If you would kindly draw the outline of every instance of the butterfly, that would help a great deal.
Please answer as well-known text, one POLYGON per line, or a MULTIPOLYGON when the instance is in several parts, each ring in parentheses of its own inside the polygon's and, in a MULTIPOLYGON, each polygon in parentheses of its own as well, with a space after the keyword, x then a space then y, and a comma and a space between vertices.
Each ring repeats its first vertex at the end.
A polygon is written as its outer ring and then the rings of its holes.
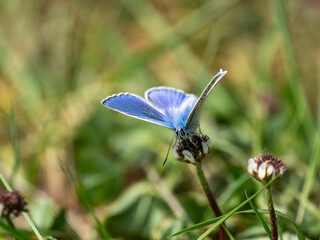
POLYGON ((129 93, 123 93, 115 94, 106 98, 101 101, 102 105, 106 107, 126 115, 162 126, 174 130, 179 140, 191 138, 193 135, 197 134, 197 130, 199 126, 199 116, 202 106, 209 94, 220 80, 227 72, 221 69, 211 80, 198 99, 194 94, 186 94, 184 91, 168 87, 155 87, 150 89, 145 92, 145 99, 137 95, 129 93))

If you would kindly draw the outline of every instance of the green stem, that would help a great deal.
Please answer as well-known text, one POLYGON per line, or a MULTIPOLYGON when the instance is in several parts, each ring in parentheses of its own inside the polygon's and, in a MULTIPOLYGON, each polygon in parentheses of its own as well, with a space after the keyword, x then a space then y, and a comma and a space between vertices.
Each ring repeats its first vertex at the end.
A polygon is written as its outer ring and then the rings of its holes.
MULTIPOLYGON (((202 161, 199 161, 199 165, 196 167, 197 171, 197 174, 200 181, 203 189, 205 193, 211 207, 217 218, 218 217, 222 216, 222 215, 221 211, 209 187, 209 185, 204 174, 202 166, 202 161)), ((227 239, 227 235, 223 225, 220 225, 219 230, 219 239, 221 240, 225 240, 227 239)))
POLYGON ((269 213, 270 222, 271 226, 271 239, 273 240, 277 240, 278 238, 278 232, 277 227, 276 216, 275 212, 272 198, 271 185, 265 188, 265 196, 268 207, 269 213))
POLYGON ((9 226, 13 229, 15 229, 15 227, 13 223, 10 218, 10 216, 6 216, 5 218, 8 224, 8 226, 9 226))

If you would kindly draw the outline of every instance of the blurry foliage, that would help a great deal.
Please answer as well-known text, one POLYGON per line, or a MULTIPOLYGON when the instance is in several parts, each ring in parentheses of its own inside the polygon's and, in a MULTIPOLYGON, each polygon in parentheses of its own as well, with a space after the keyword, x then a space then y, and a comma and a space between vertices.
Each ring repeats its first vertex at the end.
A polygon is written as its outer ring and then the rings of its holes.
MULTIPOLYGON (((225 213, 245 199, 244 189, 250 196, 258 187, 247 177, 246 166, 249 157, 268 152, 279 155, 287 165, 288 170, 281 182, 275 186, 275 207, 298 221, 307 237, 315 240, 320 235, 319 186, 320 141, 319 66, 320 58, 319 1, 289 1, 281 0, 259 1, 199 1, 154 1, 140 0, 100 1, 76 0, 34 1, 0 1, 0 171, 10 179, 13 186, 27 196, 30 203, 32 216, 42 232, 60 239, 94 239, 98 238, 139 239, 160 239, 190 225, 213 217, 196 177, 194 167, 176 162, 170 153, 166 166, 161 167, 173 133, 163 128, 118 114, 102 107, 100 101, 109 95, 120 92, 131 92, 141 95, 150 87, 163 85, 175 87, 199 95, 211 77, 220 67, 229 72, 207 99, 201 120, 201 130, 212 138, 214 149, 204 164, 211 184, 225 213), (167 190, 174 194, 168 198, 165 194, 167 190), (149 175, 154 172, 156 179, 149 175)), ((255 238, 265 234, 254 216, 238 215, 228 220, 227 224, 236 239, 255 238)), ((279 221, 285 236, 293 232, 287 222, 279 221)), ((195 239, 199 231, 176 239, 195 239)), ((259 208, 265 208, 264 202, 258 198, 256 203, 259 208)))

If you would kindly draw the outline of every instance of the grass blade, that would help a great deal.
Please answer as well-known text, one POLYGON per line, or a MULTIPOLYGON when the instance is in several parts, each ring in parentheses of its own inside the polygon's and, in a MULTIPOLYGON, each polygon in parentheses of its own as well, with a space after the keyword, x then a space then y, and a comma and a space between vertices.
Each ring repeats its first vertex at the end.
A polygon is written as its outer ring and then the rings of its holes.
MULTIPOLYGON (((292 218, 279 211, 276 210, 276 215, 283 218, 292 224, 298 238, 298 240, 305 240, 305 238, 300 228, 299 227, 292 218)), ((254 211, 252 210, 244 210, 246 211, 241 211, 237 212, 237 214, 250 213, 254 213, 254 211)), ((262 214, 268 214, 268 210, 264 209, 258 209, 259 213, 262 214)))
POLYGON ((210 225, 219 221, 224 215, 213 219, 202 222, 189 227, 179 231, 167 237, 169 238, 180 235, 181 234, 198 229, 199 229, 206 226, 210 225))
POLYGON ((278 177, 277 177, 273 179, 267 184, 265 186, 259 190, 245 201, 243 202, 231 211, 221 217, 210 220, 193 226, 180 231, 168 237, 172 237, 180 234, 185 232, 200 228, 204 226, 211 225, 209 224, 216 223, 211 227, 198 238, 198 240, 202 240, 206 237, 219 226, 230 217, 234 215, 239 209, 248 203, 249 203, 249 201, 253 199, 261 193, 265 188, 266 187, 270 186, 272 183, 278 179, 278 177))
MULTIPOLYGON (((180 231, 175 233, 168 237, 168 238, 172 237, 191 231, 207 226, 211 224, 216 223, 227 215, 229 214, 226 214, 226 215, 213 219, 205 221, 200 223, 184 229, 180 231)), ((298 238, 298 240, 305 240, 305 238, 301 230, 297 224, 296 224, 292 218, 278 211, 275 211, 277 216, 281 217, 286 220, 292 224, 298 238)), ((234 213, 233 215, 240 214, 253 214, 257 213, 253 210, 242 210, 244 211, 239 211, 234 213)), ((267 214, 269 213, 268 210, 264 209, 256 209, 259 213, 260 214, 267 214)))
MULTIPOLYGON (((263 226, 270 239, 271 239, 271 233, 270 229, 267 224, 264 220, 262 216, 259 212, 254 203, 250 200, 249 203, 256 215, 259 220, 263 226)), ((248 200, 248 197, 247 192, 245 192, 247 198, 248 200)))
POLYGON ((198 238, 198 240, 202 240, 205 238, 221 224, 230 217, 234 215, 239 209, 245 205, 251 200, 257 196, 263 191, 264 191, 265 187, 267 187, 271 185, 278 177, 277 177, 273 179, 267 184, 253 195, 239 205, 227 214, 211 227, 198 238))
POLYGON ((223 225, 222 225, 226 232, 230 240, 235 240, 235 239, 231 233, 228 229, 229 228, 227 228, 223 225))

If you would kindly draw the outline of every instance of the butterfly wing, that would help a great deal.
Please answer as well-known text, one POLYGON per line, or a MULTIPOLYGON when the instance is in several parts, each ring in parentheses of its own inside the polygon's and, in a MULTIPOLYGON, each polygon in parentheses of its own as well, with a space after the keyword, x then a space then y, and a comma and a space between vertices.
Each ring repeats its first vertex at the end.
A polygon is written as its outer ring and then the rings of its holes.
POLYGON ((121 93, 110 96, 100 102, 104 105, 104 106, 121 113, 135 118, 156 124, 170 128, 174 129, 171 123, 164 114, 149 104, 142 98, 136 95, 128 93, 121 93))
POLYGON ((155 106, 160 109, 164 111, 168 110, 170 108, 176 107, 180 107, 182 103, 189 94, 186 94, 181 90, 176 89, 168 87, 155 87, 150 89, 145 92, 145 98, 155 106))
POLYGON ((192 110, 191 110, 189 115, 186 121, 185 128, 187 129, 195 127, 195 125, 197 125, 199 114, 203 104, 209 94, 213 89, 219 81, 227 72, 228 71, 222 71, 222 69, 220 69, 220 70, 212 79, 206 87, 199 98, 198 99, 192 110))
POLYGON ((155 108, 159 109, 159 111, 163 112, 168 119, 172 124, 176 130, 184 128, 186 122, 188 117, 194 106, 197 100, 197 99, 194 95, 185 93, 181 90, 176 89, 167 87, 156 87, 150 89, 145 93, 145 97, 155 108))

